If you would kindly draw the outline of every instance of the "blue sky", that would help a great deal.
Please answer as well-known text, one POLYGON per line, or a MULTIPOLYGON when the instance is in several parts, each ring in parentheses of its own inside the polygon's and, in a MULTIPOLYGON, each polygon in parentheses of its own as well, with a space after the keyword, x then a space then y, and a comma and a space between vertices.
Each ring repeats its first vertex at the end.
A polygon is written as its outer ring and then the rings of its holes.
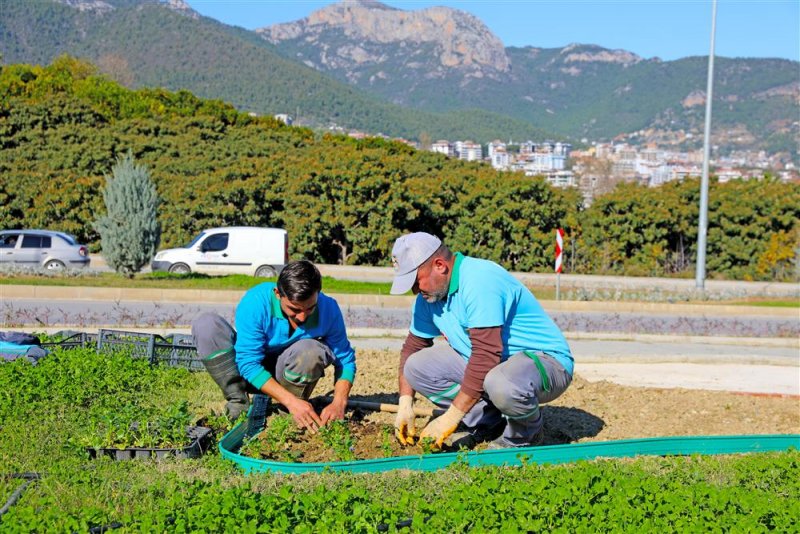
MULTIPOLYGON (((395 1, 389 0, 382 3, 404 10, 413 10, 438 5, 448 6, 472 13, 479 18, 508 46, 562 47, 571 43, 594 44, 613 49, 624 49, 646 58, 657 57, 666 60, 709 54, 712 0, 523 0, 395 1)), ((719 57, 776 57, 800 60, 800 0, 718 0, 715 52, 719 57)), ((225 23, 251 29, 301 19, 313 11, 335 2, 302 0, 188 0, 189 4, 200 13, 225 23)))

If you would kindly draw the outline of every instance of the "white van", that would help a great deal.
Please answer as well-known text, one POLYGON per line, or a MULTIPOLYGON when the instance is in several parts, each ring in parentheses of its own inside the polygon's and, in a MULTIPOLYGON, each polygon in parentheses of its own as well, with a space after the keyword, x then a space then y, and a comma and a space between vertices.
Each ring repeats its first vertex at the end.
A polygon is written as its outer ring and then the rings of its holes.
POLYGON ((152 270, 183 274, 193 272, 215 275, 244 274, 260 277, 275 277, 288 261, 288 234, 284 229, 253 227, 228 227, 204 230, 187 245, 183 247, 159 251, 151 263, 152 270))

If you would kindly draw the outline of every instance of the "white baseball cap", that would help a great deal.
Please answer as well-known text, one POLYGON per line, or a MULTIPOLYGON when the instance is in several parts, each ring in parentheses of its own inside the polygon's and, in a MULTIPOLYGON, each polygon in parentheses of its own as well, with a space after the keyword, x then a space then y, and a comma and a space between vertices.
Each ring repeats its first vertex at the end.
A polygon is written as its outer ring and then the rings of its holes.
POLYGON ((430 258, 442 244, 441 240, 430 234, 423 232, 417 232, 401 236, 395 242, 392 252, 392 258, 395 274, 390 293, 397 295, 406 293, 415 285, 418 268, 430 258))

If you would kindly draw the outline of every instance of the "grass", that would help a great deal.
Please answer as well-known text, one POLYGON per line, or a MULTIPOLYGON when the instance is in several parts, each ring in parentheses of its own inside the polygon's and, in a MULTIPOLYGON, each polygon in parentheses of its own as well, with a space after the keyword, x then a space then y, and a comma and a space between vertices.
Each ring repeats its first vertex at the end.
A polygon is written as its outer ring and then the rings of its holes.
POLYGON ((751 306, 764 307, 795 308, 800 308, 800 299, 788 299, 784 300, 770 299, 758 299, 754 298, 754 299, 727 302, 724 304, 731 305, 751 306))
MULTIPOLYGON (((152 273, 140 274, 131 279, 112 273, 99 273, 95 276, 62 277, 27 275, 8 275, 0 274, 0 285, 24 285, 88 287, 143 288, 174 289, 239 290, 246 290, 261 283, 269 281, 275 282, 276 278, 257 278, 245 275, 212 276, 195 273, 180 275, 165 273, 152 273)), ((324 276, 322 280, 323 290, 327 293, 368 294, 388 295, 391 283, 382 283, 342 280, 324 276)))

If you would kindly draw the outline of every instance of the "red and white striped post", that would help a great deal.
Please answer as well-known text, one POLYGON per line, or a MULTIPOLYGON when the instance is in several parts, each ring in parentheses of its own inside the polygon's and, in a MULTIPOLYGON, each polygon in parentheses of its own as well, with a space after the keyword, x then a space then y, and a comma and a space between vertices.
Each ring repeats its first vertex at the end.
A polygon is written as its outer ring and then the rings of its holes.
POLYGON ((556 231, 555 262, 556 284, 556 300, 560 300, 560 276, 562 269, 563 263, 562 259, 563 255, 563 239, 564 233, 563 229, 558 228, 556 231))

